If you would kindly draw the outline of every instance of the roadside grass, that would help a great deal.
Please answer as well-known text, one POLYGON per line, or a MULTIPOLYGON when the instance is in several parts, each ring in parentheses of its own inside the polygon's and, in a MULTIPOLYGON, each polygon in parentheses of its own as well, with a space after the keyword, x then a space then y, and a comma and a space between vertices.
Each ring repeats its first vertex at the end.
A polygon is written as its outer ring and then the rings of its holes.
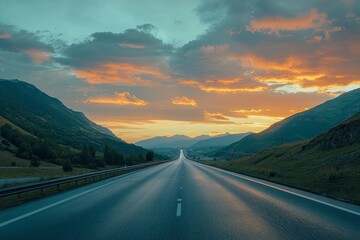
POLYGON ((322 151, 317 149, 313 149, 305 151, 301 150, 305 143, 301 142, 281 146, 266 150, 252 156, 226 162, 206 161, 204 163, 228 170, 268 180, 308 191, 330 197, 360 205, 360 144, 355 144, 345 147, 329 151, 322 151))
MULTIPOLYGON (((3 151, 0 151, 0 167, 29 167, 30 165, 30 160, 27 160, 19 158, 15 156, 11 153, 3 151), (13 166, 13 163, 15 163, 15 166, 13 166)), ((40 167, 58 167, 60 166, 49 162, 41 161, 41 163, 40 167)), ((0 173, 0 179, 2 175, 0 173)))
POLYGON ((87 173, 95 171, 90 169, 84 168, 78 168, 74 167, 72 172, 63 172, 62 166, 54 164, 49 162, 41 161, 41 165, 38 167, 34 167, 30 166, 30 162, 31 161, 19 158, 8 152, 0 151, 0 179, 21 178, 39 178, 31 180, 20 182, 0 182, 0 188, 12 187, 31 183, 63 177, 65 177, 87 173))
POLYGON ((1 179, 12 178, 26 178, 37 177, 46 179, 50 179, 69 176, 76 175, 93 172, 94 170, 83 168, 73 168, 73 172, 64 172, 61 166, 56 166, 58 167, 23 167, 5 168, 1 168, 0 171, 0 177, 1 179))

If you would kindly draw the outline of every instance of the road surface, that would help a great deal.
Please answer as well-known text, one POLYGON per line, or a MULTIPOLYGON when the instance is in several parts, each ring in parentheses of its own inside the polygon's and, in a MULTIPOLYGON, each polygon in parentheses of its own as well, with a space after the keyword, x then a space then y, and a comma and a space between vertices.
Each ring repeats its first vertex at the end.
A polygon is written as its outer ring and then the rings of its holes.
POLYGON ((0 211, 0 240, 22 239, 50 240, 55 239, 206 239, 337 239, 360 239, 360 207, 348 204, 279 185, 214 168, 188 160, 182 154, 178 160, 144 169, 37 200, 12 208, 0 211))

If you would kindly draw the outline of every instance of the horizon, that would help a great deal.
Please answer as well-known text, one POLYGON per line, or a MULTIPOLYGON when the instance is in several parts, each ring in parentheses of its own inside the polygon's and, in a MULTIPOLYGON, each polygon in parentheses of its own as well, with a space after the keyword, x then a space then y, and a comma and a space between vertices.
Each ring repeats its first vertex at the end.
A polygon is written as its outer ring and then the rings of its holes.
POLYGON ((139 3, 126 0, 120 1, 108 0, 100 4, 95 1, 64 1, 58 3, 41 0, 34 2, 15 0, 5 0, 0 3, 0 79, 17 79, 33 84, 47 94, 58 99, 71 109, 82 112, 94 122, 108 128, 126 142, 132 143, 158 136, 184 135, 194 137, 205 134, 212 136, 227 133, 260 132, 278 121, 316 106, 341 94, 360 87, 360 71, 358 67, 360 52, 359 44, 360 3, 355 1, 336 0, 325 6, 320 0, 303 2, 291 1, 270 1, 266 2, 240 1, 183 1, 175 6, 164 0, 139 3))

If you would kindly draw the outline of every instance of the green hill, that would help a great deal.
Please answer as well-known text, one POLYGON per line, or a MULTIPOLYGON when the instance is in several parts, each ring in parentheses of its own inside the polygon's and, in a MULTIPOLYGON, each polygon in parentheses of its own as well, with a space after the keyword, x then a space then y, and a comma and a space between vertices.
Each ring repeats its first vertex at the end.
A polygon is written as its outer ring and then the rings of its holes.
POLYGON ((253 134, 246 137, 239 141, 219 150, 217 153, 212 153, 212 156, 217 157, 224 156, 224 153, 230 153, 236 156, 243 156, 255 153, 261 150, 280 145, 308 139, 312 138, 322 133, 339 124, 346 119, 360 111, 360 89, 357 89, 343 94, 334 99, 328 101, 311 109, 294 115, 276 123, 267 129, 257 134, 253 134))
POLYGON ((80 149, 85 145, 90 145, 101 151, 108 145, 124 154, 132 154, 145 153, 146 151, 142 148, 132 144, 128 144, 115 136, 107 129, 92 122, 82 113, 73 111, 61 103, 58 99, 50 97, 32 85, 18 80, 0 80, 0 115, 14 125, 39 138, 59 144, 72 147, 76 149, 80 149))
POLYGON ((216 166, 233 171, 250 175, 262 178, 303 189, 328 196, 355 203, 360 205, 360 113, 358 113, 339 125, 311 140, 278 146, 270 149, 264 150, 254 155, 227 162, 212 162, 216 166))

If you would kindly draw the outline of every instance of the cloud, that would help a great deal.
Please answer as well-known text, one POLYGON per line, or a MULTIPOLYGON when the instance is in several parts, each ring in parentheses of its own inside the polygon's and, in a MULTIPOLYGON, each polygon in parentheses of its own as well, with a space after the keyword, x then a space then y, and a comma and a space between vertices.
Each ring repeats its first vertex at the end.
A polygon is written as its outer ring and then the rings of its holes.
POLYGON ((9 33, 3 33, 1 34, 0 35, 0 39, 7 39, 11 38, 11 34, 9 33))
POLYGON ((92 68, 73 70, 73 72, 78 78, 82 78, 87 80, 91 84, 98 84, 109 83, 113 84, 136 85, 152 85, 154 81, 150 79, 160 79, 165 80, 170 77, 160 71, 160 70, 153 66, 141 65, 139 64, 137 65, 129 63, 121 63, 115 62, 113 63, 105 63, 92 68))
POLYGON ((234 110, 231 110, 231 112, 244 114, 255 113, 259 113, 263 112, 263 109, 238 109, 234 110))
POLYGON ((30 58, 34 63, 38 64, 42 63, 50 58, 52 53, 54 52, 54 48, 49 44, 47 44, 40 40, 40 37, 34 33, 29 32, 25 30, 18 30, 14 27, 9 25, 1 24, 0 22, 0 51, 8 52, 13 53, 20 53, 24 54, 30 58))
POLYGON ((319 11, 315 9, 313 9, 307 13, 297 16, 289 18, 289 17, 274 16, 272 17, 265 17, 258 19, 252 20, 246 29, 251 32, 262 32, 266 34, 275 34, 279 35, 281 31, 294 31, 312 29, 317 29, 317 30, 321 29, 324 25, 328 23, 326 14, 318 12, 319 11))
POLYGON ((196 101, 187 97, 183 96, 181 97, 176 97, 172 98, 172 104, 177 105, 184 105, 189 106, 196 107, 197 105, 196 101))
POLYGON ((259 84, 253 85, 253 82, 249 82, 243 81, 241 82, 237 79, 233 79, 225 80, 221 79, 219 80, 209 80, 204 83, 194 80, 181 80, 180 83, 184 85, 189 85, 197 88, 205 92, 214 92, 219 94, 234 93, 255 92, 261 92, 265 91, 268 87, 263 85, 263 86, 257 85, 259 84), (238 83, 238 85, 234 85, 234 83, 238 83), (227 85, 232 84, 231 87, 227 85))
POLYGON ((215 112, 211 113, 211 112, 204 111, 204 119, 211 121, 227 121, 230 119, 226 117, 221 113, 217 112, 215 112))
POLYGON ((166 59, 172 52, 172 46, 164 43, 151 33, 153 25, 142 25, 135 29, 129 29, 120 33, 102 32, 94 33, 88 40, 68 46, 63 52, 63 57, 56 58, 58 62, 64 65, 67 65, 73 68, 73 73, 80 78, 85 78, 90 84, 98 84, 102 83, 109 84, 142 85, 148 85, 158 83, 169 78, 169 68, 166 59))
POLYGON ((305 1, 300 4, 293 1, 252 1, 248 0, 240 1, 231 0, 225 1, 210 0, 202 2, 197 11, 199 15, 205 19, 216 9, 221 9, 223 13, 205 34, 179 48, 171 60, 171 64, 180 82, 207 92, 224 93, 241 93, 249 91, 265 92, 270 91, 276 91, 277 87, 287 85, 298 91, 316 91, 323 94, 324 89, 358 83, 360 78, 360 72, 354 63, 359 62, 359 48, 357 43, 360 39, 358 32, 358 23, 346 16, 348 11, 357 14, 360 5, 353 2, 346 4, 341 0, 333 1, 331 5, 324 6, 321 1, 305 1))
POLYGON ((58 59, 59 62, 76 68, 87 68, 110 62, 130 62, 134 64, 140 62, 144 64, 153 64, 163 60, 163 57, 168 56, 172 50, 172 46, 163 42, 150 33, 141 31, 134 29, 128 29, 121 33, 103 32, 99 32, 92 34, 88 40, 71 45, 63 51, 64 57, 58 59))
POLYGON ((116 93, 115 96, 108 97, 104 96, 90 98, 84 101, 84 103, 91 103, 102 104, 121 105, 127 105, 144 106, 148 105, 148 102, 144 100, 140 99, 133 95, 128 92, 123 92, 121 93, 116 93))
POLYGON ((290 56, 285 59, 268 59, 249 53, 251 54, 245 54, 238 56, 234 54, 229 56, 231 57, 229 58, 235 59, 239 59, 241 62, 242 66, 247 67, 264 70, 285 71, 294 72, 298 72, 302 70, 298 68, 302 62, 302 58, 290 56))
POLYGON ((124 48, 130 48, 141 49, 146 47, 143 45, 138 44, 126 43, 119 43, 119 47, 120 46, 124 48))
POLYGON ((34 63, 39 64, 40 64, 46 61, 51 57, 50 53, 42 51, 41 51, 34 49, 23 49, 25 50, 21 50, 32 59, 34 63))

